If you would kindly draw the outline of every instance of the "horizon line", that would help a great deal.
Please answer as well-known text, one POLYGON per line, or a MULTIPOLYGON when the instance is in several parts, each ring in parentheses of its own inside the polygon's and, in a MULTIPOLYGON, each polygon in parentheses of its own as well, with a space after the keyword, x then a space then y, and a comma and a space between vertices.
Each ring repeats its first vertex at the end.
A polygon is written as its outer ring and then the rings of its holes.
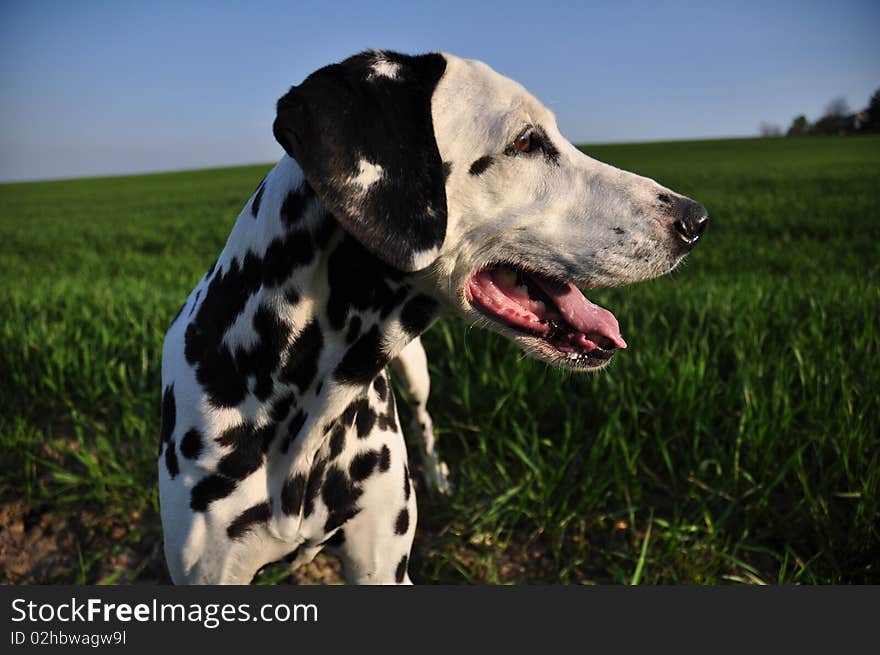
MULTIPOLYGON (((0 185, 26 184, 33 183, 112 179, 130 177, 154 176, 205 171, 215 171, 258 166, 271 166, 275 164, 277 161, 264 161, 238 162, 188 168, 178 168, 123 171, 90 175, 24 178, 10 178, 0 179, 0 185)), ((649 144, 747 140, 775 139, 787 138, 783 136, 767 137, 759 135, 729 135, 721 136, 690 137, 679 139, 670 139, 666 138, 630 141, 582 142, 573 144, 578 148, 587 147, 619 146, 649 144)), ((805 138, 816 138, 816 136, 810 136, 805 138)))

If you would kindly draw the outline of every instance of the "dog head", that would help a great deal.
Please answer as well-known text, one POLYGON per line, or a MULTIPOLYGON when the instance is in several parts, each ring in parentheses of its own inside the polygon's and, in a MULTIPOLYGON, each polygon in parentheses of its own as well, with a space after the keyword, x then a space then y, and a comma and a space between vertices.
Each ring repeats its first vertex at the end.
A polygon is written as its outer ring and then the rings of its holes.
POLYGON ((346 229, 382 260, 413 276, 460 316, 506 335, 536 357, 567 369, 601 368, 624 343, 614 314, 588 301, 579 288, 618 286, 652 278, 672 270, 701 237, 707 221, 705 208, 651 180, 590 159, 560 134, 554 115, 520 85, 479 62, 442 54, 413 57, 386 52, 367 52, 316 72, 280 100, 274 133, 286 151, 298 161, 315 192, 346 229))

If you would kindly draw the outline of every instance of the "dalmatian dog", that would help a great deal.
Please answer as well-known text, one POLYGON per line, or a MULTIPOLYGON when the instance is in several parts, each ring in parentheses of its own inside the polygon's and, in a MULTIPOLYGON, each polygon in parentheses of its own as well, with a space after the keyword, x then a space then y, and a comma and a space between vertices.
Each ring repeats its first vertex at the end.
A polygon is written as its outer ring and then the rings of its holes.
MULTIPOLYGON (((613 313, 590 302, 579 289, 623 285, 651 278, 671 271, 700 238, 707 221, 705 208, 653 181, 590 159, 562 137, 553 114, 518 84, 479 62, 439 53, 415 56, 372 50, 318 70, 279 99, 273 134, 287 153, 267 175, 238 216, 224 249, 187 299, 166 334, 162 360, 163 393, 159 461, 159 484, 165 555, 174 583, 248 583, 263 565, 283 559, 302 564, 326 548, 339 555, 350 583, 410 583, 407 567, 416 523, 416 501, 387 365, 399 357, 405 385, 427 391, 427 372, 418 338, 442 312, 508 336, 531 355, 566 370, 583 371, 602 368, 626 343, 613 313)), ((440 471, 432 443, 425 445, 430 470, 440 471)))

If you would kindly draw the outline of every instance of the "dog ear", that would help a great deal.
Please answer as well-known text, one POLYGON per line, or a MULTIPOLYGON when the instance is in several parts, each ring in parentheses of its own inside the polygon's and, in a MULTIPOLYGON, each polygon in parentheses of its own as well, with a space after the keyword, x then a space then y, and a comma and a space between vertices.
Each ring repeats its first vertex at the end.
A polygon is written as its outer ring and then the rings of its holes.
POLYGON ((401 271, 416 271, 435 261, 445 236, 447 211, 444 175, 433 128, 430 98, 447 65, 444 56, 437 54, 414 56, 375 51, 363 53, 316 71, 278 101, 273 133, 286 152, 299 163, 309 183, 325 206, 355 238, 378 257, 401 271))

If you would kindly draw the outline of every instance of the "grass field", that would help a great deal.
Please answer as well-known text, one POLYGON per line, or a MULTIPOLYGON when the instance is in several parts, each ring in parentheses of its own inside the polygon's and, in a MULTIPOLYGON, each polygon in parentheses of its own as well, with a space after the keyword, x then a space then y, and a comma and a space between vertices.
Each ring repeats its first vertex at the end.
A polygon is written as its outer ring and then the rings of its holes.
MULTIPOLYGON (((451 499, 419 498, 419 523, 411 574, 420 583, 848 583, 880 580, 880 137, 682 142, 585 147, 589 155, 649 176, 706 204, 713 219, 704 241, 673 276, 633 287, 590 293, 591 299, 615 311, 630 347, 602 374, 573 376, 524 358, 510 342, 455 321, 440 321, 425 337, 433 375, 432 413, 455 488, 451 499)), ((132 177, 0 185, 0 570, 6 582, 129 582, 163 580, 155 473, 161 338, 183 299, 220 251, 236 215, 269 166, 132 177)), ((304 580, 277 566, 262 575, 261 581, 304 580)), ((334 566, 326 559, 312 569, 322 580, 334 566)))

